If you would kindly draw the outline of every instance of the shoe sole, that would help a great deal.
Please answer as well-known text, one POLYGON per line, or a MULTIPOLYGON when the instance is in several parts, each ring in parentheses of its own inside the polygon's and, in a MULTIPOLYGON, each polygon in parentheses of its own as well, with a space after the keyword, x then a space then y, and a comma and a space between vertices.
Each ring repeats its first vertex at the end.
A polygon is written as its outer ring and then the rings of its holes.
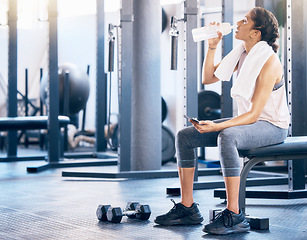
POLYGON ((203 231, 210 234, 219 235, 224 235, 236 233, 241 233, 246 232, 250 230, 250 227, 248 223, 247 223, 245 219, 244 221, 236 225, 230 228, 227 228, 223 231, 213 230, 209 230, 205 228, 204 227, 203 231))
POLYGON ((194 225, 201 224, 201 223, 203 220, 203 218, 198 219, 196 220, 192 220, 193 216, 189 216, 191 217, 180 218, 182 219, 172 220, 167 222, 159 221, 154 220, 154 222, 160 225, 168 226, 179 225, 194 225))

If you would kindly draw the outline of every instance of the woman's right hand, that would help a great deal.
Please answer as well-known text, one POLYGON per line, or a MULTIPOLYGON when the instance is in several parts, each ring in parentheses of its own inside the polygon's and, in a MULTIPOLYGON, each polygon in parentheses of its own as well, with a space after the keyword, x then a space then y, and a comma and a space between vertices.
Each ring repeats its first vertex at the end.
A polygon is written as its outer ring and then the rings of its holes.
MULTIPOLYGON (((218 32, 217 31, 218 37, 210 39, 208 39, 208 43, 210 48, 216 48, 218 44, 222 38, 223 36, 221 32, 219 31, 218 32)), ((216 23, 214 22, 212 23, 209 24, 211 25, 215 25, 216 23)), ((219 24, 221 23, 217 23, 217 26, 221 25, 219 24)))

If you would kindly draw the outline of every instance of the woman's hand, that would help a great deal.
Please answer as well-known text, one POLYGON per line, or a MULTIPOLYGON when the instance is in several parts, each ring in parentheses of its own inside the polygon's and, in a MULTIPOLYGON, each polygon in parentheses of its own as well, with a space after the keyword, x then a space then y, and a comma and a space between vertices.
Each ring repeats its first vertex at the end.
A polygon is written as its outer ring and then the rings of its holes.
MULTIPOLYGON (((218 37, 210 39, 208 39, 209 48, 216 48, 218 44, 222 38, 222 33, 218 31, 218 33, 217 31, 218 37)), ((209 26, 213 25, 216 25, 216 23, 214 22, 209 24, 211 25, 209 26)), ((217 27, 218 26, 221 24, 217 23, 217 27)))
POLYGON ((199 121, 199 124, 198 124, 195 122, 191 120, 189 120, 194 126, 198 132, 199 131, 200 133, 211 132, 218 131, 217 126, 217 124, 212 121, 207 120, 205 121, 199 121))

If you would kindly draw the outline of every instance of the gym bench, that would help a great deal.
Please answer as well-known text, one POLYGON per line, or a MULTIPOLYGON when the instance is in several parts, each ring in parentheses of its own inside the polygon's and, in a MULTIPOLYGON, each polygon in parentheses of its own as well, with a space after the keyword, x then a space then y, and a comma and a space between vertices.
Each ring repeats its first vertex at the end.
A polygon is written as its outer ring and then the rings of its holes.
MULTIPOLYGON (((240 182, 239 207, 245 212, 246 201, 246 197, 255 198, 287 199, 303 198, 307 198, 307 191, 304 190, 305 186, 305 178, 304 169, 302 166, 299 170, 300 172, 300 179, 296 179, 301 182, 300 183, 302 190, 297 190, 298 188, 294 186, 297 183, 293 183, 295 177, 294 174, 289 174, 288 180, 289 186, 289 190, 285 191, 246 191, 246 187, 247 177, 252 168, 257 164, 261 162, 268 161, 293 160, 302 160, 307 158, 307 136, 301 136, 297 137, 289 137, 282 143, 274 145, 258 148, 247 150, 239 150, 239 155, 244 158, 244 166, 241 173, 240 182)), ((224 189, 216 189, 214 192, 214 197, 218 197, 226 199, 226 194, 224 189)), ((290 169, 289 173, 293 172, 294 169, 290 169)))
MULTIPOLYGON (((48 127, 48 116, 28 116, 24 117, 1 117, 0 120, 0 131, 17 130, 28 130, 43 129, 47 129, 48 127)), ((69 117, 63 116, 59 116, 58 118, 60 127, 64 127, 68 125, 70 121, 69 117)))
MULTIPOLYGON (((27 116, 23 117, 1 117, 0 120, 0 131, 10 131, 10 130, 14 131, 21 130, 31 130, 44 129, 48 129, 48 116, 27 116)), ((58 116, 59 124, 59 128, 64 127, 68 125, 70 121, 69 117, 65 116, 58 116)), ((18 159, 17 156, 8 156, 4 159, 0 159, 1 162, 1 160, 10 161, 14 161, 18 159)), ((35 160, 35 158, 31 156, 31 160, 35 160)), ((36 160, 42 159, 42 157, 38 157, 40 158, 36 160)), ((25 158, 24 160, 29 160, 25 158)))

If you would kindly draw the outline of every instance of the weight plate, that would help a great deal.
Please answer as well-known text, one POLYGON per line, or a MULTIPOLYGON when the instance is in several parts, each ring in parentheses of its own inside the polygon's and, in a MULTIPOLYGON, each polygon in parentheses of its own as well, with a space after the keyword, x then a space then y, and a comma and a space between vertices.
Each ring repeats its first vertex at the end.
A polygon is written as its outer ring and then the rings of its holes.
POLYGON ((162 107, 161 105, 162 109, 162 124, 165 119, 167 115, 167 106, 165 100, 164 101, 163 97, 161 97, 161 101, 162 107))
POLYGON ((176 151, 175 148, 175 137, 173 134, 167 127, 163 126, 162 127, 162 163, 165 162, 167 162, 173 159, 176 151))
POLYGON ((217 119, 221 117, 221 109, 220 111, 221 98, 219 94, 213 91, 207 91, 205 90, 198 93, 198 119, 201 120, 212 120, 217 119))

